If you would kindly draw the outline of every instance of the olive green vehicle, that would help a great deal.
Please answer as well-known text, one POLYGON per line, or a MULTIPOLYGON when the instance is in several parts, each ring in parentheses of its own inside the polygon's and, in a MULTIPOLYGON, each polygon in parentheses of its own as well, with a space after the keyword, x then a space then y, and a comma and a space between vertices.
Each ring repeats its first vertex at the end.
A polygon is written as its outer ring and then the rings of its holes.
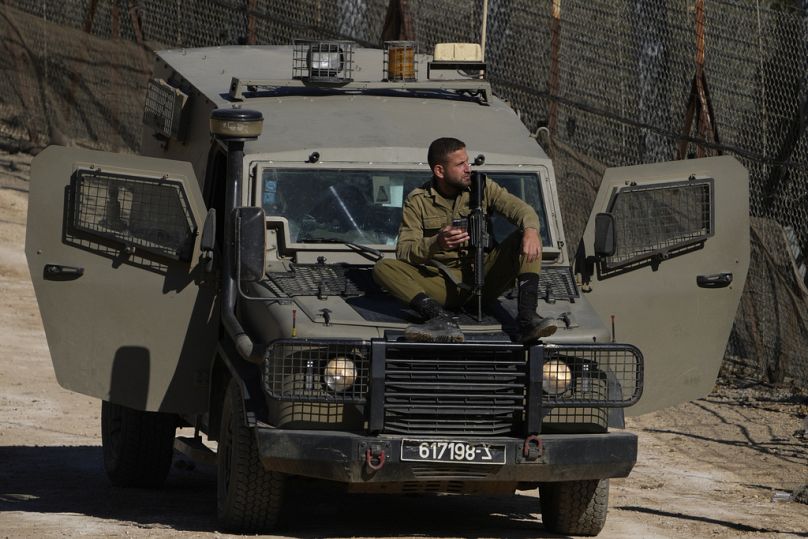
MULTIPOLYGON (((461 54, 417 55, 400 42, 380 51, 342 42, 300 42, 288 47, 223 47, 159 52, 146 100, 141 156, 50 146, 33 161, 26 253, 58 381, 66 389, 101 399, 104 464, 113 484, 158 487, 168 474, 174 449, 218 466, 218 515, 223 528, 244 532, 272 530, 283 511, 284 486, 303 477, 339 482, 349 492, 408 493, 503 493, 538 488, 543 524, 554 533, 596 535, 605 524, 609 478, 628 476, 637 458, 637 436, 623 430, 625 413, 641 414, 706 395, 714 384, 746 276, 749 259, 747 172, 732 156, 607 170, 580 246, 566 243, 553 165, 510 107, 494 95, 477 58, 461 54), (560 320, 560 330, 545 341, 526 346, 511 341, 516 299, 508 292, 478 320, 473 306, 457 315, 467 339, 462 343, 410 343, 400 337, 417 315, 373 284, 372 263, 394 254, 403 201, 410 190, 428 180, 427 146, 440 135, 464 139, 475 167, 533 206, 540 217, 543 248, 540 313, 560 320), (196 436, 175 439, 176 427, 195 427, 196 436)), ((488 232, 501 241, 512 229, 509 223, 491 214, 488 232)))

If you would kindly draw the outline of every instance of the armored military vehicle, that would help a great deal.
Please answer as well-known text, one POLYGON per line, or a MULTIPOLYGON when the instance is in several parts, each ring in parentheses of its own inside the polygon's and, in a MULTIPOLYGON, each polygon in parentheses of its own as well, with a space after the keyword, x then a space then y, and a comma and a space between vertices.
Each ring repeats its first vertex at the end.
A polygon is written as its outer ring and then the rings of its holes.
MULTIPOLYGON (((609 478, 627 476, 637 459, 637 436, 623 430, 625 410, 643 413, 705 395, 714 383, 748 268, 747 172, 731 156, 613 169, 606 172, 580 246, 567 246, 553 165, 509 105, 493 94, 476 46, 442 45, 431 55, 417 54, 411 42, 391 42, 378 51, 339 41, 301 41, 287 47, 223 47, 159 52, 146 98, 141 156, 50 146, 33 161, 26 253, 58 381, 66 389, 102 399, 103 460, 111 482, 126 486, 159 486, 168 474, 174 449, 217 463, 220 525, 236 531, 271 531, 283 511, 284 487, 302 477, 337 482, 349 492, 408 493, 505 493, 538 488, 544 527, 556 533, 594 535, 605 525, 609 478), (514 295, 506 292, 479 321, 472 311, 456 313, 467 340, 461 343, 415 343, 402 340, 402 329, 418 319, 371 280, 373 262, 394 255, 403 201, 410 190, 430 180, 426 146, 440 135, 465 140, 475 168, 533 206, 540 217, 543 252, 540 314, 557 318, 562 326, 552 337, 527 345, 512 342, 514 295), (193 427, 195 435, 175 438, 177 427, 193 427)), ((512 230, 509 222, 490 214, 489 234, 500 241, 512 230)))

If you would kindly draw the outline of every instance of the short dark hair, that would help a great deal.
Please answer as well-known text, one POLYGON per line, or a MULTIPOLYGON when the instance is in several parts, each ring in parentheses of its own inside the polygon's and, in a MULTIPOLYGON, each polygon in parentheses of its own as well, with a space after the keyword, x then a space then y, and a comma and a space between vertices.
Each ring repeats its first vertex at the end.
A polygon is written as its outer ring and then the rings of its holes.
POLYGON ((434 169, 435 165, 440 164, 444 164, 449 154, 466 147, 465 143, 456 138, 448 137, 444 137, 434 140, 430 145, 428 151, 428 162, 430 169, 434 169))

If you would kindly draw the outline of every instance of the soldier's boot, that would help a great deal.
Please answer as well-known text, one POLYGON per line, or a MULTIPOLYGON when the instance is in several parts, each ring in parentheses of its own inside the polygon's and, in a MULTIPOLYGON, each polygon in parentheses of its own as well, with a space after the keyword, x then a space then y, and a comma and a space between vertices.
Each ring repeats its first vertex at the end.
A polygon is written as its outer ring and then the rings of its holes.
POLYGON ((537 314, 539 278, 537 273, 523 273, 518 276, 518 312, 517 316, 518 338, 519 342, 526 343, 554 334, 558 328, 558 321, 552 318, 543 318, 537 314))
POLYGON ((423 342, 464 342, 464 336, 457 323, 443 308, 439 303, 423 293, 419 293, 410 303, 411 307, 427 321, 423 323, 410 325, 406 328, 404 333, 406 341, 423 342))

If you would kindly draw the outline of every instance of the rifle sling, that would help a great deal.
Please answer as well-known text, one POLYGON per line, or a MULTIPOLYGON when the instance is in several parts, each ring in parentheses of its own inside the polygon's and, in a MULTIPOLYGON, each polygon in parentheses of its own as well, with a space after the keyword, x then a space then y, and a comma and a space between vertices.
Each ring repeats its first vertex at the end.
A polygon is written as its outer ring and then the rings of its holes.
POLYGON ((471 286, 457 279, 453 272, 444 264, 434 259, 427 260, 427 264, 435 267, 456 286, 462 289, 471 290, 472 288, 471 286))

